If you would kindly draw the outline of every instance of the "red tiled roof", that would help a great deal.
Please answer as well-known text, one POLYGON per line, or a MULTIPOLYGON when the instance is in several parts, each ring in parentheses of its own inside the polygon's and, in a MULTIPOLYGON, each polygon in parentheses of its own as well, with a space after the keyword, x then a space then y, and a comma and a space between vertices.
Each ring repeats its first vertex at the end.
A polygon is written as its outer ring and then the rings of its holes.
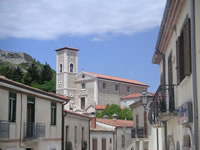
POLYGON ((57 98, 64 100, 64 101, 69 100, 70 100, 70 98, 65 96, 50 92, 48 92, 32 87, 21 83, 5 78, 7 77, 1 76, 0 77, 0 81, 7 82, 5 83, 12 84, 19 87, 28 89, 29 90, 43 94, 57 98))
POLYGON ((96 119, 96 121, 102 123, 113 126, 118 127, 122 127, 126 126, 127 127, 131 127, 132 129, 133 125, 133 121, 127 120, 119 120, 105 119, 96 119))
MULTIPOLYGON (((139 98, 141 95, 141 93, 135 93, 122 97, 122 99, 128 99, 135 98, 139 98)), ((155 94, 151 93, 148 93, 148 96, 153 96, 155 94)))
POLYGON ((106 107, 106 105, 96 105, 96 109, 99 110, 104 110, 106 107))
POLYGON ((65 48, 60 48, 55 50, 58 51, 66 49, 77 51, 79 51, 79 49, 75 48, 67 47, 63 47, 65 48))
POLYGON ((80 116, 90 118, 88 115, 78 113, 68 110, 65 109, 64 111, 68 113, 69 113, 80 116))
POLYGON ((86 72, 89 74, 95 76, 99 78, 111 80, 122 82, 124 82, 134 84, 140 85, 148 87, 148 85, 138 81, 126 79, 121 78, 117 77, 110 76, 106 75, 99 74, 90 72, 86 72))

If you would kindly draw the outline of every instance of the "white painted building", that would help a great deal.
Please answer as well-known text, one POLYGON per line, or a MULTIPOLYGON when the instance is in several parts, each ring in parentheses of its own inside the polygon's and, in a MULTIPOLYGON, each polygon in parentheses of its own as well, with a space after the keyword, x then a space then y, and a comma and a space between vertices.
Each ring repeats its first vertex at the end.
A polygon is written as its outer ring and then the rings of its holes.
POLYGON ((200 136, 199 126, 200 128, 199 114, 200 102, 199 104, 200 94, 199 90, 200 88, 200 41, 199 43, 200 37, 200 0, 168 0, 165 9, 156 46, 156 50, 153 57, 153 63, 159 65, 160 69, 161 83, 153 99, 153 104, 150 110, 150 116, 149 121, 155 128, 160 122, 163 126, 162 131, 162 141, 164 142, 162 150, 199 150, 200 136))
POLYGON ((65 114, 64 120, 65 124, 64 125, 64 132, 65 150, 89 150, 90 134, 90 118, 86 115, 77 113, 67 110, 65 110, 64 116, 65 114))
POLYGON ((61 150, 62 140, 62 104, 69 101, 69 98, 55 94, 46 92, 14 81, 8 79, 4 77, 0 76, 0 150, 61 150))

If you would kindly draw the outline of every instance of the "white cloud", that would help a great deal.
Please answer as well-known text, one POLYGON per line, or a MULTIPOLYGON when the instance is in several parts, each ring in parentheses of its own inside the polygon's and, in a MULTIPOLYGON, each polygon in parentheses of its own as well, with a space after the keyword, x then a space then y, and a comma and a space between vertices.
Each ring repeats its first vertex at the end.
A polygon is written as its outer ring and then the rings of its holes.
POLYGON ((111 37, 113 36, 122 34, 129 35, 142 31, 147 30, 160 25, 161 20, 164 7, 166 0, 0 0, 0 16, 1 20, 0 25, 0 38, 3 39, 10 37, 20 38, 43 39, 53 39, 63 35, 68 36, 81 36, 90 35, 94 36, 94 40, 101 40, 107 37, 111 37))

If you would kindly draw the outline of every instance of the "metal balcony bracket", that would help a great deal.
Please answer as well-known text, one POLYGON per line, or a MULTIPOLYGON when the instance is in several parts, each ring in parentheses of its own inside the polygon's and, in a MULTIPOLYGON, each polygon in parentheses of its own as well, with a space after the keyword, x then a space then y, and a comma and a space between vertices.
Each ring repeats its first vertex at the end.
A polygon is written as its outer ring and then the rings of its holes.
POLYGON ((163 112, 159 114, 159 120, 162 121, 167 121, 172 119, 177 116, 176 112, 163 112))

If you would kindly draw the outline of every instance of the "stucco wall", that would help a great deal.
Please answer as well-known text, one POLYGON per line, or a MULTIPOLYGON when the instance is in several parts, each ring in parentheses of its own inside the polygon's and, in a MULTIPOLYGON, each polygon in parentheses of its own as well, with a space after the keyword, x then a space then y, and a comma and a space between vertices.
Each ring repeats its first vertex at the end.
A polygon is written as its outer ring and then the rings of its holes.
POLYGON ((87 142, 87 150, 89 150, 89 118, 83 117, 69 113, 67 113, 67 116, 66 114, 64 121, 65 119, 65 126, 64 130, 65 136, 64 134, 65 138, 65 143, 66 141, 66 126, 68 126, 68 141, 71 142, 72 142, 73 150, 81 150, 81 144, 82 144, 81 142, 82 140, 87 142), (77 128, 77 144, 75 144, 75 140, 74 142, 75 136, 75 125, 77 128), (82 138, 82 128, 84 128, 84 132, 83 139, 82 138))

